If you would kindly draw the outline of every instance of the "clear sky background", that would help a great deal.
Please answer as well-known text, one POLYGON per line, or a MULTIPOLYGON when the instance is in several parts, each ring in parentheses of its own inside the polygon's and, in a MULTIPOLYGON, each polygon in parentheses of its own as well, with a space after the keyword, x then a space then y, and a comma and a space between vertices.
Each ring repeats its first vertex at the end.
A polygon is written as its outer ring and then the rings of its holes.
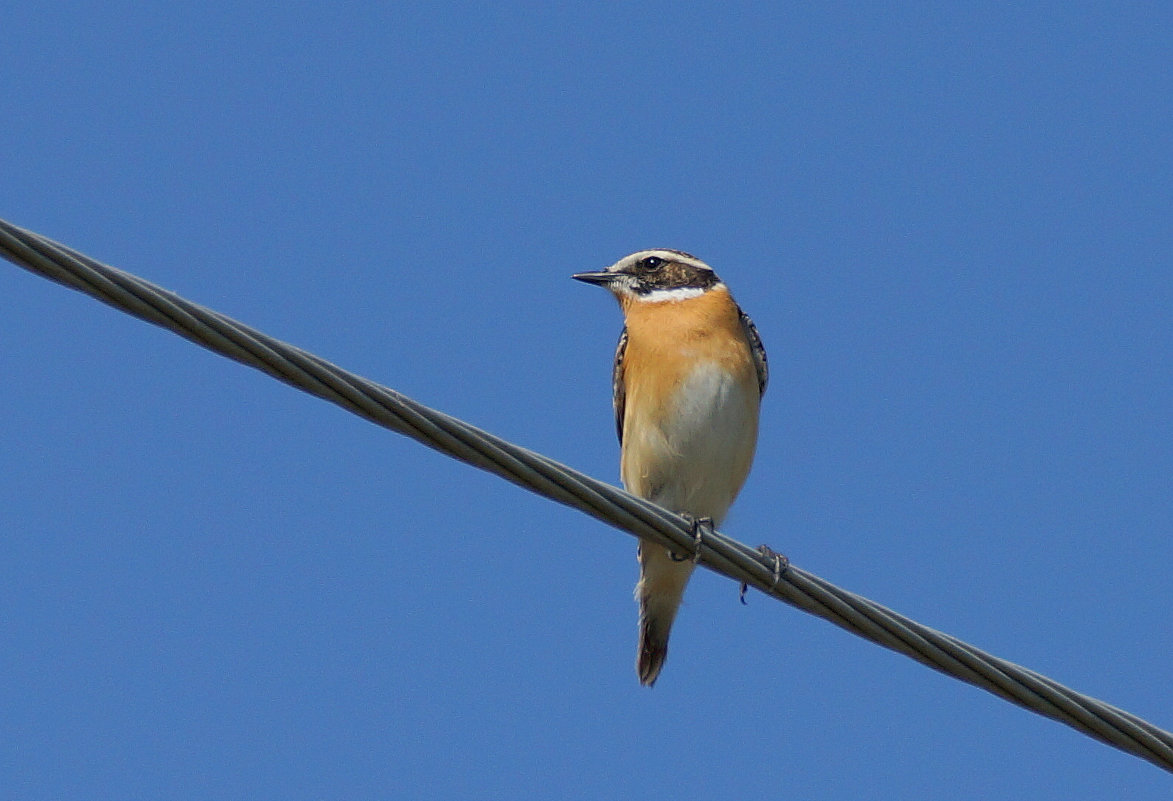
MULTIPOLYGON (((618 4, 16 3, 3 11, 0 215, 595 476, 618 481, 609 380, 620 314, 607 294, 568 279, 646 247, 683 248, 710 262, 758 324, 773 365, 756 468, 723 530, 748 544, 770 543, 802 568, 1166 727, 1173 727, 1173 76, 1173 13, 1168 3, 924 4, 618 4)), ((0 262, 0 795, 7 799, 634 798, 658 799, 1170 798, 1173 776, 755 593, 742 608, 733 583, 701 570, 690 588, 663 677, 650 692, 635 681, 634 540, 58 286, 0 262)))

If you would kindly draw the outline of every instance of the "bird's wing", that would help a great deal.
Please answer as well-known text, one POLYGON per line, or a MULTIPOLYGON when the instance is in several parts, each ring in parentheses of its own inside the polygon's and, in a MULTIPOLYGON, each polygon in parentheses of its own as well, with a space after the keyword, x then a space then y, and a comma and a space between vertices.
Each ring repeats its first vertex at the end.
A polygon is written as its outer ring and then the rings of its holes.
POLYGON ((624 365, 625 353, 628 341, 628 332, 625 325, 620 336, 616 349, 613 366, 613 402, 617 432, 620 444, 622 445, 624 423, 626 392, 624 378, 624 365))
POLYGON ((767 385, 769 373, 766 352, 759 334, 751 318, 739 307, 738 311, 743 330, 751 349, 758 381, 759 391, 763 395, 767 385))

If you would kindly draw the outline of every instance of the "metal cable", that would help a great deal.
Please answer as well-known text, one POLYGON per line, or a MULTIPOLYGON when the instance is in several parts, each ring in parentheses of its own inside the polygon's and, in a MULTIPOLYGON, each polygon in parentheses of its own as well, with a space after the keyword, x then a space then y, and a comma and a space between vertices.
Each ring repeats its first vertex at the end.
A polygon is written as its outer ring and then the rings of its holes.
POLYGON ((0 220, 0 254, 20 267, 91 296, 115 308, 176 333, 208 349, 266 373, 290 385, 331 402, 366 419, 634 535, 687 554, 701 550, 701 564, 923 664, 1173 772, 1173 735, 1135 716, 918 623, 790 564, 777 578, 773 559, 717 532, 701 530, 699 546, 689 520, 433 409, 143 280, 93 260, 69 248, 0 220))

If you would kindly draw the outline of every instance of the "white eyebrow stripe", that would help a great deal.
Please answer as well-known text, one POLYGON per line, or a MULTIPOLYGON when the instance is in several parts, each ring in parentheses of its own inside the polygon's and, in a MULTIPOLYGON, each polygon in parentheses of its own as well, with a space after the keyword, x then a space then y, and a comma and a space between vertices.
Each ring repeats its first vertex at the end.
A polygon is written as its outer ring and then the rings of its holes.
POLYGON ((700 269, 711 272, 712 268, 701 260, 678 251, 667 249, 651 249, 653 250, 643 251, 637 254, 641 259, 650 256, 655 256, 663 259, 666 261, 672 261, 684 264, 700 269))
POLYGON ((711 267, 699 259, 686 255, 681 252, 668 249, 651 249, 633 253, 605 269, 614 272, 625 271, 644 259, 652 256, 660 258, 666 261, 681 263, 708 272, 713 272, 711 267))
POLYGON ((667 289, 656 289, 638 296, 641 301, 655 303, 661 302, 680 301, 701 296, 707 291, 726 287, 722 282, 707 288, 693 287, 687 287, 667 289))

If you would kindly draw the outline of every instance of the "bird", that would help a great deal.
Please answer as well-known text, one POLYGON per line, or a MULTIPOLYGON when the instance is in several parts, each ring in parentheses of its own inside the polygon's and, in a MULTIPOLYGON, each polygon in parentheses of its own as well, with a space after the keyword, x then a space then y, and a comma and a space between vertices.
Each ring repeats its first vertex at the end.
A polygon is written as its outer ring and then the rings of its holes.
MULTIPOLYGON (((572 278, 608 289, 618 301, 625 320, 614 358, 612 381, 614 414, 620 445, 620 472, 624 487, 631 493, 690 518, 694 525, 720 525, 747 477, 756 449, 761 399, 768 381, 767 356, 757 329, 710 266, 686 251, 654 249, 634 252, 601 271, 576 273, 572 278)), ((634 591, 639 610, 636 670, 641 685, 651 687, 659 676, 667 656, 669 635, 695 562, 664 547, 641 539, 637 553, 641 575, 634 591)))

